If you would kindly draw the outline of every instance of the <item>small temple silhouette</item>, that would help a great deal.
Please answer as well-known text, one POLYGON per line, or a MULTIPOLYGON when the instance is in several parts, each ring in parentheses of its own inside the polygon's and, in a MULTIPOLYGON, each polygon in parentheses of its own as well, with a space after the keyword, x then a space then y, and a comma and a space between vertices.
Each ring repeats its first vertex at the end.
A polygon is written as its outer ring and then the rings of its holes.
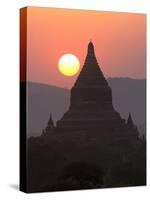
POLYGON ((43 132, 43 135, 51 135, 55 134, 60 135, 67 134, 67 140, 74 140, 74 143, 78 143, 73 138, 77 136, 79 141, 86 133, 87 143, 95 140, 95 145, 103 145, 107 144, 112 145, 123 145, 127 152, 130 144, 131 148, 135 146, 138 142, 139 138, 139 134, 138 130, 134 124, 130 113, 127 121, 121 117, 119 113, 114 109, 112 101, 112 91, 99 66, 95 54, 93 42, 89 42, 87 51, 87 55, 82 69, 78 77, 71 90, 70 105, 68 111, 63 115, 61 119, 56 122, 56 126, 55 127, 51 115, 46 128, 43 132))
POLYGON ((42 131, 43 136, 44 135, 50 132, 54 132, 53 131, 55 128, 54 123, 52 117, 52 115, 51 112, 49 118, 46 129, 42 131))

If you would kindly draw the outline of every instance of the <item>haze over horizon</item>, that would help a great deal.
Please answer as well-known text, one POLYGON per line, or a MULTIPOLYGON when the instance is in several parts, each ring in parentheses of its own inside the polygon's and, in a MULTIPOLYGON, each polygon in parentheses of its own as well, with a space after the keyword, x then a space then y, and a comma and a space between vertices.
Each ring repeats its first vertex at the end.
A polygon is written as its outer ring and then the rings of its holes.
MULTIPOLYGON (((27 82, 29 83, 33 83, 43 85, 51 86, 64 89, 69 90, 71 90, 72 87, 75 82, 75 81, 76 80, 72 81, 71 85, 65 85, 67 86, 63 85, 65 86, 57 85, 56 85, 49 83, 45 82, 43 83, 36 81, 32 81, 28 80, 27 82)), ((109 77, 105 79, 109 82, 111 80, 118 80, 116 79, 120 80, 118 79, 123 80, 128 80, 135 81, 133 80, 138 81, 146 81, 146 78, 137 78, 123 77, 109 77)))

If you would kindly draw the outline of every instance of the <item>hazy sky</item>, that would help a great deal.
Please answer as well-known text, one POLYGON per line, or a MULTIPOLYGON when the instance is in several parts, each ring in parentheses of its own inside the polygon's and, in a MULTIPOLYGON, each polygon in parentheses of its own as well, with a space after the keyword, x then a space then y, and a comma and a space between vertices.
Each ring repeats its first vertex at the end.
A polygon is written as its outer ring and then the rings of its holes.
POLYGON ((100 66, 106 78, 109 77, 120 77, 145 78, 146 74, 146 15, 142 14, 135 14, 111 12, 89 11, 78 10, 60 9, 48 8, 28 7, 27 30, 27 50, 28 58, 27 62, 28 70, 28 80, 42 83, 46 83, 63 87, 70 87, 74 82, 78 75, 78 74, 73 77, 67 77, 61 74, 58 69, 58 63, 59 59, 63 54, 70 53, 75 55, 79 58, 81 66, 83 65, 87 50, 87 46, 90 39, 94 43, 96 56, 100 66))

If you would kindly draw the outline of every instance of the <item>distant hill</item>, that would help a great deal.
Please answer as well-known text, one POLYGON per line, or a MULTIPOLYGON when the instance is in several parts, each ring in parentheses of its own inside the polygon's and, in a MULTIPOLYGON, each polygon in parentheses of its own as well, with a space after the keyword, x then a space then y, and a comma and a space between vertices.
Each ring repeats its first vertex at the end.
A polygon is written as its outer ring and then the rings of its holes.
POLYGON ((42 130, 46 125, 49 118, 50 112, 51 112, 54 120, 56 123, 56 120, 60 119, 63 113, 68 109, 69 103, 70 94, 69 90, 57 87, 44 84, 29 82, 27 83, 28 89, 28 136, 36 136, 41 134, 42 130))
POLYGON ((135 122, 135 123, 140 125, 146 122, 146 80, 140 79, 120 78, 109 78, 108 81, 112 89, 113 103, 113 104, 117 111, 118 111, 121 113, 122 117, 127 118, 129 112, 131 112, 133 118, 135 122))
MULTIPOLYGON (((51 111, 53 118, 55 122, 63 116, 64 112, 68 110, 70 99, 70 92, 68 89, 60 88, 55 86, 37 83, 29 82, 27 83, 28 89, 28 136, 37 136, 41 134, 43 128, 45 127, 51 111)), ((146 118, 145 120, 146 107, 145 103, 146 99, 146 81, 142 80, 126 78, 108 78, 108 82, 112 89, 113 104, 117 111, 120 112, 121 116, 127 119, 128 114, 130 111, 136 124, 141 127, 142 125, 142 130, 145 130, 143 126, 145 124, 146 118)))

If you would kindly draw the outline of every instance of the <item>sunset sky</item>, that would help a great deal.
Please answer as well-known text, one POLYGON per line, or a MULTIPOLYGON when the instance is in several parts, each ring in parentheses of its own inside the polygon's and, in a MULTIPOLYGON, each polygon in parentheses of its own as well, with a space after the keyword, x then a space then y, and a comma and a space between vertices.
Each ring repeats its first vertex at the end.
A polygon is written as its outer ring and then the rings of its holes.
POLYGON ((28 7, 27 14, 27 71, 28 81, 44 83, 70 88, 73 84, 79 73, 72 77, 65 76, 58 71, 58 62, 61 56, 68 53, 74 54, 79 60, 82 68, 87 51, 87 46, 90 40, 94 43, 96 56, 100 66, 106 78, 111 77, 127 77, 144 79, 146 75, 146 15, 142 14, 119 13, 113 12, 89 11, 80 10, 58 9, 50 8, 28 7))

